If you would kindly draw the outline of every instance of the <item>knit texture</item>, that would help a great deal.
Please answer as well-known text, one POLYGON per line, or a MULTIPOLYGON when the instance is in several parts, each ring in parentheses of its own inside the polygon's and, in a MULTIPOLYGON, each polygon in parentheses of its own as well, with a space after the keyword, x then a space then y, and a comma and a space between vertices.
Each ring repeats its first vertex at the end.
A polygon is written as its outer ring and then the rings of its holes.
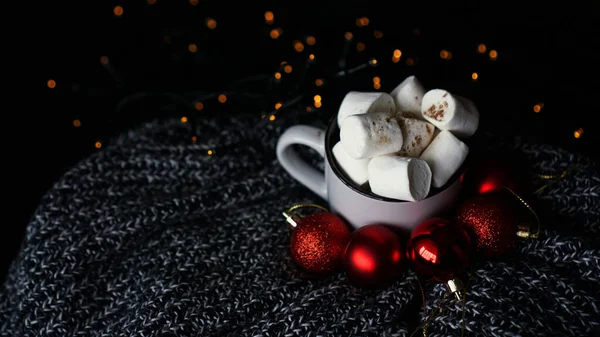
MULTIPOLYGON (((295 267, 289 257, 289 230, 280 212, 299 202, 323 202, 293 180, 277 163, 274 151, 276 140, 283 128, 272 123, 256 129, 252 118, 199 121, 197 145, 190 142, 188 125, 175 121, 153 122, 127 133, 66 172, 43 199, 30 222, 20 251, 0 292, 0 334, 6 336, 409 336, 421 321, 422 297, 415 275, 410 271, 388 289, 369 290, 352 287, 342 273, 323 279, 306 279, 295 267)), ((600 222, 600 176, 594 163, 587 159, 553 147, 522 145, 513 147, 531 157, 540 171, 555 172, 574 163, 580 165, 573 174, 544 190, 538 197, 554 221, 549 223, 541 240, 521 242, 515 258, 477 265, 465 305, 466 335, 489 336, 590 336, 599 325, 600 259, 598 237, 600 222)), ((462 306, 454 303, 428 327, 428 336, 460 336, 462 306)), ((444 295, 442 285, 425 285, 425 297, 430 313, 444 295)))

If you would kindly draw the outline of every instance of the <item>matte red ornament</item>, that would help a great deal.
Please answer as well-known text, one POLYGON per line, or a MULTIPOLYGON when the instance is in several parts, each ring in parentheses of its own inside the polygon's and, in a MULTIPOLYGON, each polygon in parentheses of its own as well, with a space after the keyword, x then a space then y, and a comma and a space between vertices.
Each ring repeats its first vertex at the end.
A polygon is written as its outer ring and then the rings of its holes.
POLYGON ((412 269, 426 282, 445 283, 454 279, 468 267, 473 249, 471 241, 465 230, 447 219, 437 217, 426 220, 414 228, 407 243, 407 250, 406 255, 412 269))
POLYGON ((459 206, 456 215, 456 223, 466 229, 471 236, 478 251, 480 257, 486 259, 491 259, 499 257, 507 253, 513 248, 516 242, 519 225, 518 211, 513 201, 512 196, 506 192, 499 191, 482 195, 475 196, 468 199, 459 206))
POLYGON ((404 270, 404 262, 402 245, 397 234, 387 227, 382 225, 369 225, 360 228, 353 232, 344 254, 344 268, 347 276, 351 282, 357 285, 365 287, 386 287, 396 280, 404 270))
POLYGON ((524 192, 524 179, 523 175, 517 167, 513 163, 511 159, 499 156, 489 157, 469 164, 467 169, 461 178, 464 193, 469 196, 489 193, 497 191, 505 187, 507 187, 520 194, 524 192))
POLYGON ((291 235, 290 242, 290 247, 291 255, 294 261, 300 268, 309 273, 318 274, 323 274, 335 272, 340 270, 342 265, 342 255, 347 244, 350 238, 350 231, 345 222, 333 214, 328 212, 318 212, 302 217, 296 224, 291 235))

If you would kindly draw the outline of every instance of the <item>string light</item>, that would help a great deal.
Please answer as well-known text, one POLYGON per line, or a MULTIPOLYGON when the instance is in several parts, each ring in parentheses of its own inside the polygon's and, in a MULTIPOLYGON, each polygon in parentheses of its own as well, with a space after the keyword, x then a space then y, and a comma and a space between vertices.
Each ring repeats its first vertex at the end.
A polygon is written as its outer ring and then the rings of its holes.
POLYGON ((188 46, 188 50, 192 53, 196 53, 197 51, 197 46, 194 44, 189 44, 188 46))
POLYGON ((277 79, 277 80, 281 79, 282 76, 280 72, 276 72, 274 75, 275 79, 277 79))
POLYGON ((496 50, 492 50, 489 52, 489 56, 491 60, 496 60, 498 56, 498 54, 496 50))
POLYGON ((280 37, 283 33, 283 30, 280 28, 275 28, 270 31, 270 36, 272 39, 276 39, 280 37))
POLYGON ((574 131, 574 138, 578 139, 581 138, 584 132, 583 128, 578 128, 578 129, 574 131))
POLYGON ((76 118, 73 122, 73 126, 76 127, 76 128, 81 126, 81 121, 77 119, 76 118))
POLYGON ((356 18, 356 25, 359 27, 364 27, 368 26, 370 22, 368 18, 366 17, 356 18))
POLYGON ((196 144, 197 140, 197 135, 196 137, 195 135, 191 137, 192 143, 195 144, 196 144))
POLYGON ((313 99, 315 103, 320 102, 321 102, 322 98, 320 95, 315 95, 313 98, 313 99))
POLYGON ((208 150, 207 153, 209 156, 214 154, 213 150, 208 150))
POLYGON ((306 42, 309 46, 313 46, 316 42, 316 38, 313 36, 309 36, 306 38, 306 42))
POLYGON ((346 32, 345 34, 345 38, 346 40, 350 40, 354 37, 353 36, 352 32, 346 32))
POLYGON ((224 94, 220 94, 218 97, 218 101, 221 103, 225 103, 227 100, 227 96, 224 94))
POLYGON ((98 140, 95 144, 95 148, 100 149, 102 147, 102 143, 99 141, 98 140))
POLYGON ((381 83, 380 77, 376 76, 373 79, 373 85, 374 89, 379 89, 381 88, 381 84, 380 81, 381 83))
POLYGON ((274 23, 274 16, 273 12, 269 11, 265 12, 264 16, 266 24, 270 24, 269 25, 274 23))
POLYGON ((471 75, 471 77, 473 81, 477 81, 479 76, 477 72, 473 72, 471 75))
POLYGON ((124 11, 122 6, 118 5, 113 8, 113 12, 115 16, 120 17, 122 16, 124 11))
POLYGON ((186 123, 188 122, 188 118, 186 116, 182 116, 184 117, 180 117, 182 118, 180 119, 182 123, 186 123))
POLYGON ((56 82, 52 79, 51 79, 47 81, 47 84, 48 88, 52 89, 56 87, 56 82))
POLYGON ((276 118, 276 116, 274 115, 270 115, 269 119, 270 121, 274 121, 276 118))
POLYGON ((452 53, 446 50, 441 50, 440 53, 440 58, 447 60, 453 59, 452 58, 452 53))
POLYGON ((315 86, 319 87, 323 85, 323 80, 321 79, 316 79, 315 82, 315 86))
POLYGON ((356 47, 357 51, 361 52, 365 50, 366 47, 364 43, 362 42, 358 42, 356 45, 356 47))
POLYGON ((292 66, 288 64, 289 65, 285 65, 284 68, 284 72, 289 73, 293 72, 292 71, 292 66))
POLYGON ((536 113, 542 112, 541 111, 544 105, 544 103, 539 103, 533 106, 533 111, 536 113))
POLYGON ((295 41, 294 44, 294 49, 298 52, 302 52, 304 49, 304 45, 299 41, 295 41))
POLYGON ((314 61, 315 57, 315 55, 313 54, 309 54, 309 59, 310 61, 314 61))
POLYGON ((487 48, 485 44, 479 44, 477 47, 477 53, 482 54, 484 54, 486 52, 487 48))
POLYGON ((282 107, 283 104, 281 102, 277 102, 275 105, 275 109, 278 110, 282 107))
POLYGON ((401 50, 397 49, 396 48, 393 52, 392 58, 392 62, 394 63, 398 63, 399 62, 402 55, 402 54, 401 50))
POLYGON ((381 31, 377 30, 376 29, 373 33, 375 38, 378 39, 382 38, 383 37, 383 33, 381 31))
POLYGON ((195 109, 199 111, 203 110, 204 106, 202 102, 196 102, 194 105, 195 109))
POLYGON ((212 30, 216 28, 217 24, 216 20, 212 19, 213 18, 208 18, 206 21, 206 26, 210 29, 212 30))

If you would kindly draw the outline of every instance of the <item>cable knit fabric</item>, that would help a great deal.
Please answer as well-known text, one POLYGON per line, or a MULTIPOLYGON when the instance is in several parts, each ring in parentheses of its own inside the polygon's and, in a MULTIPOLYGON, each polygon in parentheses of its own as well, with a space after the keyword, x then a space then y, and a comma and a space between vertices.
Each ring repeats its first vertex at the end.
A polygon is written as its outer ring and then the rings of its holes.
MULTIPOLYGON (((190 142, 189 125, 174 121, 153 122, 125 134, 69 170, 43 198, 28 227, 18 258, 14 261, 0 293, 0 332, 2 336, 410 336, 421 322, 422 297, 415 275, 411 272, 385 290, 363 289, 352 287, 342 273, 323 279, 307 279, 292 264, 288 250, 290 232, 280 212, 299 202, 323 202, 293 180, 277 163, 274 152, 275 142, 283 127, 272 123, 256 129, 251 118, 199 121, 197 145, 190 142)), ((542 239, 521 242, 513 258, 476 265, 467 295, 464 324, 466 336, 592 336, 599 329, 600 255, 598 237, 600 218, 600 176, 593 161, 549 146, 520 145, 512 147, 532 159, 539 171, 554 172, 575 163, 579 167, 569 176, 539 193, 538 200, 547 207, 541 212, 556 220, 547 224, 542 239)), ((456 336, 462 333, 462 304, 449 305, 427 328, 428 336, 456 336)), ((441 285, 425 285, 425 298, 430 313, 446 291, 441 285)))

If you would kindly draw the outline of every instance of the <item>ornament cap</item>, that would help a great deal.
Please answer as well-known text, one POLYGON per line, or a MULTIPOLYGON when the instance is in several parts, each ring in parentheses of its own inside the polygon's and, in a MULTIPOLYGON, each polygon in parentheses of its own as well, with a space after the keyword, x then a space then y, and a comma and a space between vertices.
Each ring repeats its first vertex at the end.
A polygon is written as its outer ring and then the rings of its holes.
POLYGON ((457 277, 446 282, 446 286, 449 292, 453 293, 458 301, 462 301, 464 297, 465 293, 465 288, 463 282, 459 279, 457 277))
POLYGON ((537 239, 540 237, 539 236, 538 232, 532 232, 531 225, 527 224, 520 224, 518 228, 517 235, 519 238, 528 239, 537 239))

